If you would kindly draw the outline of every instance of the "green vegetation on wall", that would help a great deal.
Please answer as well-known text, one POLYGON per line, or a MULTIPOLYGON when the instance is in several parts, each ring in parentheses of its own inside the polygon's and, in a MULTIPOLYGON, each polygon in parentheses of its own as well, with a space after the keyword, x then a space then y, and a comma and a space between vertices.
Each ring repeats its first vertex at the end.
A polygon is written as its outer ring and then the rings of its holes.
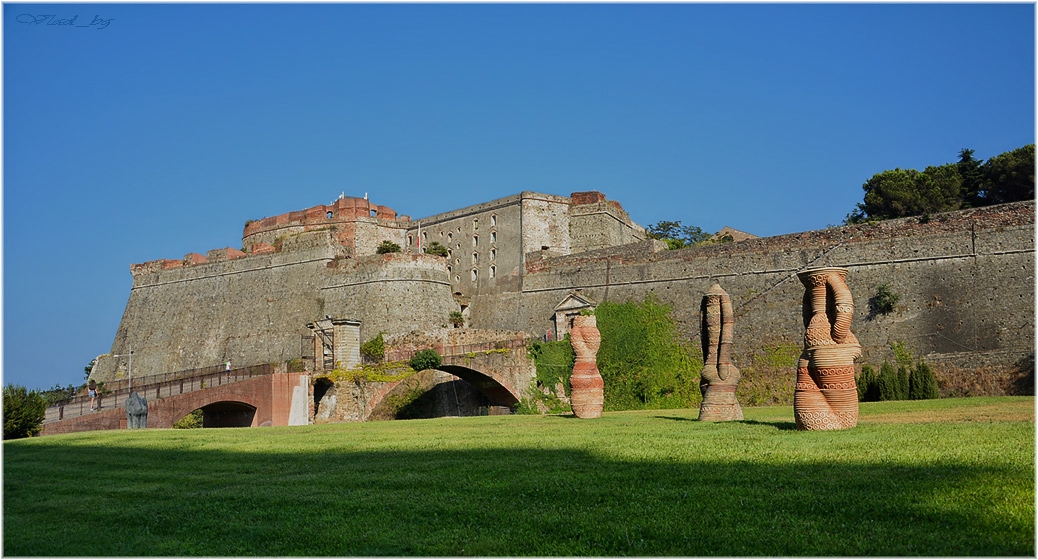
POLYGON ((376 250, 376 254, 397 253, 401 252, 401 248, 399 244, 393 242, 388 240, 383 240, 378 246, 376 250))
POLYGON ((408 363, 416 372, 425 370, 438 368, 442 363, 442 357, 439 353, 432 349, 425 349, 418 352, 410 359, 408 363))
POLYGON ((360 346, 360 351, 363 356, 373 361, 379 362, 384 358, 385 350, 385 345, 382 331, 378 335, 367 341, 360 346))
POLYGON ((568 335, 563 340, 548 342, 533 341, 528 350, 528 356, 535 362, 536 376, 533 385, 526 396, 519 402, 514 411, 518 414, 537 414, 543 409, 553 413, 560 413, 572 410, 560 397, 569 396, 569 379, 572 373, 575 357, 568 335), (558 394, 560 384, 564 394, 558 394))
POLYGON ((743 406, 757 406, 788 405, 792 403, 792 398, 795 388, 796 369, 799 357, 802 351, 800 344, 795 342, 778 342, 763 345, 754 351, 751 364, 736 364, 742 374, 737 390, 738 401, 743 406))
POLYGON ((676 323, 670 316, 671 307, 660 302, 656 295, 650 292, 642 302, 613 303, 605 301, 596 308, 597 324, 602 337, 602 343, 597 355, 597 363, 605 385, 605 410, 652 409, 694 407, 700 403, 699 376, 703 364, 699 351, 689 341, 681 339, 677 332, 676 323))

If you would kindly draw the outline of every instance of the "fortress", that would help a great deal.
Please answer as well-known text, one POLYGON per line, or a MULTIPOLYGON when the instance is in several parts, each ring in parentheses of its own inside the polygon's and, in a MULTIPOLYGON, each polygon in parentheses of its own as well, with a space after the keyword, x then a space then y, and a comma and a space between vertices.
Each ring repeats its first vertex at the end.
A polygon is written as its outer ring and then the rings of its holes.
POLYGON ((848 283, 855 300, 854 326, 869 364, 886 359, 891 341, 903 341, 948 376, 990 375, 1003 389, 1029 375, 1033 394, 1034 314, 1034 201, 936 215, 670 250, 631 220, 620 204, 593 190, 561 196, 528 192, 416 220, 362 198, 342 197, 333 203, 245 223, 241 249, 227 248, 131 265, 133 287, 110 353, 99 357, 92 378, 108 381, 125 377, 131 349, 133 378, 212 366, 230 361, 237 367, 305 359, 314 370, 359 360, 357 345, 383 332, 389 341, 484 341, 507 336, 562 337, 567 316, 604 301, 640 300, 650 292, 671 306, 684 336, 698 340, 700 298, 716 281, 730 294, 739 326, 733 343, 735 364, 746 363, 763 344, 798 343, 802 336, 801 289, 794 273, 812 265, 848 267, 848 283), (871 313, 869 300, 883 284, 902 297, 893 313, 871 313), (469 329, 451 329, 448 316, 460 310, 469 329), (376 253, 383 240, 401 245, 401 253, 376 253), (447 257, 424 253, 434 242, 448 249, 447 257))

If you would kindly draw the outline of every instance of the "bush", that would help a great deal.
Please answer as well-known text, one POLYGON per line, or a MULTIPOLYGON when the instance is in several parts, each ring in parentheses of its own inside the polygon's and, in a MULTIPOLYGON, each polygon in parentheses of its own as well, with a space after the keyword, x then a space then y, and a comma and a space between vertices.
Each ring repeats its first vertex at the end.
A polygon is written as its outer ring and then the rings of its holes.
POLYGON ((550 392, 555 393, 556 386, 561 383, 564 389, 565 396, 569 394, 569 381, 575 360, 575 355, 567 335, 564 340, 548 342, 532 341, 528 351, 528 356, 535 361, 536 373, 536 382, 540 387, 547 388, 550 392))
POLYGON ((300 372, 304 372, 306 367, 306 361, 302 358, 295 358, 287 361, 286 365, 287 371, 291 373, 300 372))
POLYGON ((891 289, 888 284, 883 284, 878 287, 875 295, 867 301, 873 314, 887 314, 893 311, 897 303, 900 299, 900 295, 894 293, 891 289))
POLYGON ((385 345, 382 331, 377 336, 360 345, 360 352, 366 357, 378 362, 383 360, 385 353, 385 345))
POLYGON ((3 388, 3 400, 4 440, 37 436, 41 432, 43 422, 45 418, 46 402, 37 390, 28 391, 25 387, 9 384, 3 388))
POLYGON ((200 409, 196 409, 172 425, 172 428, 177 429, 194 429, 203 427, 203 422, 204 412, 200 409))
POLYGON ((879 400, 885 401, 898 400, 898 377, 897 368, 888 362, 884 362, 880 369, 878 380, 879 392, 879 400))
POLYGON ((856 380, 859 402, 874 402, 880 400, 880 392, 877 374, 872 366, 866 364, 861 367, 861 372, 856 380))
POLYGON ((432 349, 425 349, 418 352, 409 360, 408 365, 417 372, 425 370, 438 368, 442 363, 442 358, 439 353, 432 349))
POLYGON ((690 342, 679 337, 675 321, 670 316, 671 306, 662 304, 651 291, 641 303, 633 302, 622 303, 604 302, 594 309, 602 342, 596 359, 604 384, 605 410, 679 408, 697 406, 701 400, 699 385, 699 372, 702 367, 702 360, 690 342))
POLYGON ((464 326, 465 320, 464 315, 459 311, 453 311, 449 313, 448 320, 455 328, 460 328, 464 326))
POLYGON ((383 240, 378 246, 376 250, 376 254, 397 253, 401 252, 401 246, 398 244, 388 240, 383 240))
POLYGON ((442 245, 437 241, 433 241, 423 250, 427 254, 439 256, 444 257, 448 257, 448 248, 442 245))
POLYGON ((47 407, 53 406, 63 402, 71 400, 79 389, 71 384, 66 387, 63 387, 56 383, 55 386, 45 391, 40 392, 40 394, 43 398, 47 407))
POLYGON ((911 369, 907 366, 899 365, 897 369, 897 387, 896 400, 908 400, 909 396, 910 386, 911 369))
POLYGON ((909 398, 914 400, 929 399, 935 399, 939 396, 937 380, 930 366, 924 362, 920 361, 911 375, 910 382, 909 398))

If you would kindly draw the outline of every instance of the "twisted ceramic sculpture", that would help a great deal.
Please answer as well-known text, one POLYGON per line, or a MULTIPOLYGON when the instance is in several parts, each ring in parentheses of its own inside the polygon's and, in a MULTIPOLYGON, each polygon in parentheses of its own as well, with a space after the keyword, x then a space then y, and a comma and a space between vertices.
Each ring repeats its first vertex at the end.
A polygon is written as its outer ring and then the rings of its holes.
POLYGON ((604 384, 596 364, 596 355, 601 343, 601 337, 595 316, 580 316, 574 317, 570 340, 575 353, 575 362, 570 381, 571 404, 574 414, 579 418, 597 418, 602 415, 604 399, 604 384))
POLYGON ((736 397, 736 389, 741 376, 740 371, 731 363, 731 349, 734 321, 732 306, 730 297, 718 284, 714 284, 703 297, 701 307, 701 340, 703 349, 704 365, 701 375, 701 388, 703 399, 700 409, 699 421, 719 421, 742 420, 743 414, 736 397))
POLYGON ((803 316, 806 329, 803 352, 799 360, 794 400, 794 413, 797 430, 832 430, 856 427, 858 415, 858 401, 854 375, 854 360, 861 355, 861 346, 850 328, 853 311, 853 299, 845 280, 847 269, 832 267, 803 270, 798 275, 806 290, 803 302, 803 316))

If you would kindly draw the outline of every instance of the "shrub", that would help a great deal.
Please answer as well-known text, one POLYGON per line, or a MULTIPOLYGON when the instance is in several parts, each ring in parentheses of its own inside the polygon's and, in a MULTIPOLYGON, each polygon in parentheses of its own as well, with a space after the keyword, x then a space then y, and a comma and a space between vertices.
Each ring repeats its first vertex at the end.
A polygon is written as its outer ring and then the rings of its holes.
POLYGON ((438 368, 442 363, 442 358, 440 354, 432 349, 425 349, 418 352, 409 360, 408 365, 417 372, 425 370, 438 368))
POLYGON ((569 395, 569 381, 575 360, 575 355, 567 335, 564 340, 548 342, 532 341, 528 351, 528 356, 535 361, 536 373, 536 381, 539 386, 547 389, 554 394, 559 383, 563 386, 565 395, 569 395))
POLYGON ((376 250, 376 254, 397 253, 401 252, 401 248, 399 244, 393 242, 388 240, 383 240, 378 246, 376 250))
POLYGON ((203 427, 203 420, 204 414, 201 409, 196 409, 172 425, 172 428, 177 429, 194 429, 203 427))
POLYGON ((879 390, 879 400, 885 401, 898 400, 898 375, 897 368, 888 362, 884 362, 880 369, 878 380, 879 390))
POLYGON ((306 367, 306 361, 302 358, 295 358, 287 361, 286 365, 287 371, 291 373, 298 372, 304 372, 306 367))
POLYGON ((427 254, 439 256, 444 257, 448 257, 448 248, 442 245, 437 241, 433 241, 423 250, 427 254))
POLYGON ((4 440, 38 436, 42 429, 42 424, 45 418, 46 402, 37 390, 28 391, 25 387, 10 384, 3 387, 3 402, 4 440))
POLYGON ((385 345, 382 331, 378 335, 367 341, 360 346, 360 352, 366 357, 378 362, 382 361, 385 355, 385 345))
POLYGON ((47 407, 53 406, 63 402, 71 400, 79 389, 71 384, 66 387, 63 387, 56 383, 55 386, 45 391, 41 391, 40 394, 43 398, 47 407))
POLYGON ((896 400, 908 400, 909 397, 911 369, 907 366, 899 365, 897 369, 897 385, 896 400))
POLYGON ((910 382, 909 398, 914 400, 929 399, 935 399, 939 396, 937 380, 931 368, 927 363, 920 361, 911 375, 910 382))
POLYGON ((877 287, 876 293, 868 302, 870 309, 873 314, 887 314, 893 311, 897 303, 900 299, 900 295, 894 293, 891 289, 888 284, 883 284, 877 287))
POLYGON ((459 311, 453 311, 449 313, 448 320, 455 328, 460 328, 464 326, 465 320, 464 315, 459 311))
POLYGON ((651 291, 642 302, 613 303, 605 301, 594 310, 602 342, 596 359, 604 382, 605 410, 677 408, 697 406, 700 401, 699 377, 702 361, 690 342, 679 337, 675 321, 670 316, 671 307, 661 303, 651 291))
POLYGON ((880 392, 877 374, 872 366, 866 364, 862 366, 861 371, 856 380, 858 396, 860 402, 874 402, 880 400, 880 392))

